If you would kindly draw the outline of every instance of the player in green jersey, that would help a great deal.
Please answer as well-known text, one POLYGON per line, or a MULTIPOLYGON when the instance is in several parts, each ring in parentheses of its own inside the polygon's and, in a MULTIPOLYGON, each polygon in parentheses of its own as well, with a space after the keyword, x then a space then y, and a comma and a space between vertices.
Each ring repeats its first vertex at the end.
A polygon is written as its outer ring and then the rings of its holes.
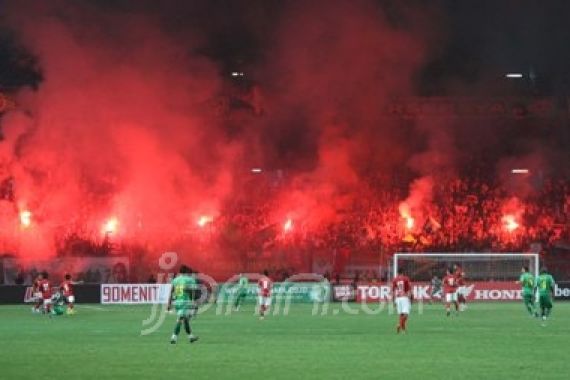
POLYGON ((63 315, 66 309, 65 300, 65 298, 62 293, 59 291, 53 295, 51 300, 52 300, 53 309, 52 310, 53 314, 58 315, 63 315))
POLYGON ((523 266, 521 270, 521 274, 518 282, 522 287, 522 295, 525 307, 526 307, 530 315, 534 317, 534 299, 535 279, 533 275, 529 273, 529 269, 527 266, 523 266))
POLYGON ((245 298, 247 294, 247 289, 249 282, 248 278, 242 274, 240 274, 240 275, 237 286, 236 297, 234 305, 234 310, 238 311, 245 298))
POLYGON ((555 284, 553 277, 547 272, 546 268, 542 268, 539 275, 536 280, 536 287, 538 291, 539 299, 539 305, 541 313, 542 319, 544 321, 547 319, 551 312, 552 306, 553 308, 552 301, 555 284))
POLYGON ((171 281, 171 301, 174 305, 177 316, 177 322, 175 326, 174 332, 171 338, 171 343, 175 345, 183 323, 186 332, 189 338, 189 342, 192 343, 198 340, 198 337, 193 335, 191 330, 190 323, 191 314, 194 308, 194 292, 197 288, 197 283, 196 279, 192 274, 192 270, 186 266, 182 265, 177 276, 171 281))

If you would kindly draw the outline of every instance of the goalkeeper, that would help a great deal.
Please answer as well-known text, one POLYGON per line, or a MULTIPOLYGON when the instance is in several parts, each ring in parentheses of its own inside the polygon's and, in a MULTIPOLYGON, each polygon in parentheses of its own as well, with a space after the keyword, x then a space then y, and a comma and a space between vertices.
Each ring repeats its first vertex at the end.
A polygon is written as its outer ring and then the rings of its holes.
POLYGON ((442 300, 442 282, 440 278, 436 275, 434 275, 431 281, 430 300, 430 304, 434 299, 441 300, 442 300))

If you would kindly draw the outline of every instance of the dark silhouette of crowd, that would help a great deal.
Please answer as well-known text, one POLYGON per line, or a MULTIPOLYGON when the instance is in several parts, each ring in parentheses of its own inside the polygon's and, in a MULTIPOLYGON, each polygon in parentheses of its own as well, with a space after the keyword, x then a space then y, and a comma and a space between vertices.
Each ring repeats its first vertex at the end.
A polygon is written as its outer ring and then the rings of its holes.
POLYGON ((355 196, 350 208, 339 211, 334 219, 324 220, 316 227, 307 228, 302 220, 293 220, 295 227, 289 233, 283 232, 281 224, 270 220, 272 207, 271 200, 259 205, 242 205, 234 208, 214 222, 216 231, 225 231, 229 228, 238 231, 242 243, 247 243, 252 250, 270 246, 289 246, 293 245, 316 248, 382 249, 388 252, 405 251, 436 251, 440 252, 491 251, 527 251, 540 246, 539 250, 546 249, 557 242, 569 239, 570 209, 570 188, 567 181, 546 181, 541 189, 523 198, 514 196, 500 186, 476 180, 455 179, 449 182, 435 182, 430 199, 417 210, 412 227, 408 226, 398 207, 404 197, 400 191, 382 190, 374 192, 367 191, 355 196))
MULTIPOLYGON (((358 188, 349 188, 350 199, 325 218, 311 214, 310 221, 292 217, 290 230, 284 228, 285 219, 278 219, 275 212, 280 206, 281 194, 292 190, 286 185, 269 181, 256 182, 250 196, 228 201, 218 215, 206 226, 193 226, 172 234, 172 242, 185 241, 187 247, 204 252, 216 252, 210 257, 222 256, 244 270, 269 269, 277 278, 285 278, 290 274, 302 271, 315 271, 316 262, 323 262, 320 273, 343 273, 347 264, 357 261, 370 262, 387 261, 394 252, 546 252, 560 244, 567 245, 570 240, 570 183, 565 179, 545 179, 536 187, 518 197, 500 181, 456 177, 447 180, 434 179, 426 197, 411 210, 412 224, 402 214, 400 204, 411 196, 410 181, 404 181, 401 187, 393 179, 379 178, 372 179, 358 188)), ((107 239, 100 241, 71 230, 56 244, 59 256, 103 256, 117 254, 128 247, 128 243, 107 239)), ((140 246, 136 254, 128 254, 129 257, 143 257, 146 247, 138 242, 140 246)), ((335 200, 322 200, 333 204, 335 200)))

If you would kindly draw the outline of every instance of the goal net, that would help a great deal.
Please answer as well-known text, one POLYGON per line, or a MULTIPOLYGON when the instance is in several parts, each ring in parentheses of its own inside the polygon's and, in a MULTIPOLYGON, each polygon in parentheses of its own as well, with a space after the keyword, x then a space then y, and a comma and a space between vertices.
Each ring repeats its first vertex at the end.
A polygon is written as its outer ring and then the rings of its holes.
POLYGON ((523 266, 528 267, 530 272, 536 276, 539 270, 539 259, 538 254, 526 253, 395 253, 393 260, 393 276, 395 276, 399 268, 404 268, 406 274, 410 276, 414 281, 429 281, 434 275, 441 277, 445 275, 445 270, 456 264, 460 266, 470 281, 518 281, 523 266))

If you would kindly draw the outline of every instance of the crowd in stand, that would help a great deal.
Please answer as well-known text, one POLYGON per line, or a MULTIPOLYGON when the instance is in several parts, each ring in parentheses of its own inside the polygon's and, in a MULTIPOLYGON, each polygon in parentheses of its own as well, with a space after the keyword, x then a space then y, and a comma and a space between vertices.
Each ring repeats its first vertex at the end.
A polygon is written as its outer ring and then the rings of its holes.
MULTIPOLYGON (((269 250, 295 248, 303 250, 312 249, 343 249, 393 252, 400 251, 427 251, 446 252, 485 251, 502 252, 528 251, 534 245, 546 250, 556 242, 570 240, 570 184, 565 181, 548 181, 537 191, 524 198, 515 197, 500 186, 473 180, 455 179, 449 182, 434 182, 431 197, 409 216, 414 218, 413 225, 409 225, 398 208, 406 193, 399 190, 366 190, 353 197, 349 207, 337 211, 334 217, 307 224, 304 220, 292 220, 291 231, 283 231, 283 220, 275 220, 276 197, 269 190, 263 200, 237 202, 230 205, 208 226, 206 244, 222 246, 233 245, 237 251, 249 252, 269 250)), ((204 235, 204 229, 195 228, 190 235, 204 235)), ((104 247, 93 245, 100 255, 104 247)), ((81 240, 74 234, 74 240, 81 240)), ((87 249, 92 245, 84 244, 87 249)))
MULTIPOLYGON (((409 195, 408 186, 393 186, 391 181, 381 181, 390 185, 376 186, 371 182, 359 189, 350 189, 351 199, 335 210, 334 215, 319 219, 319 215, 313 216, 310 223, 300 218, 291 220, 291 229, 284 229, 283 219, 276 219, 275 212, 284 188, 275 184, 256 185, 259 195, 228 203, 206 228, 185 229, 177 239, 195 242, 203 249, 239 255, 241 262, 261 261, 266 267, 273 265, 273 272, 284 278, 302 268, 310 268, 315 252, 331 252, 324 260, 335 261, 336 268, 327 269, 336 274, 353 254, 376 257, 380 251, 388 256, 397 251, 467 252, 496 252, 547 251, 556 244, 570 241, 570 182, 563 180, 545 180, 537 187, 523 196, 516 197, 497 182, 469 179, 454 178, 449 180, 434 180, 430 188, 430 195, 410 210, 411 224, 399 207, 409 195)), ((120 243, 111 241, 95 242, 73 231, 56 244, 61 254, 104 256, 120 243)))
MULTIPOLYGON (((321 251, 335 251, 334 260, 341 263, 330 268, 331 273, 338 273, 354 253, 375 258, 381 250, 388 255, 398 251, 465 252, 546 252, 558 243, 564 244, 570 241, 570 183, 562 180, 545 181, 538 190, 529 193, 524 197, 517 197, 497 183, 456 178, 447 182, 434 182, 429 201, 425 202, 409 216, 415 218, 411 226, 398 208, 407 193, 396 189, 387 190, 363 191, 354 198, 349 208, 341 210, 334 219, 324 220, 317 225, 306 226, 302 219, 293 221, 295 228, 288 232, 282 230, 282 225, 271 219, 273 205, 270 200, 262 204, 237 207, 216 221, 215 230, 221 233, 230 229, 240 232, 240 242, 245 250, 261 252, 265 250, 271 252, 287 250, 303 255, 321 251), (343 254, 349 257, 342 263, 343 254)), ((379 277, 377 273, 368 273, 369 280, 379 277)), ((295 269, 289 268, 275 271, 289 273, 295 269)), ((355 271, 356 275, 366 276, 366 271, 355 271)))
POLYGON ((296 221, 296 230, 291 231, 289 238, 284 238, 277 224, 273 233, 265 233, 271 226, 270 215, 271 207, 267 204, 237 208, 231 213, 218 220, 215 228, 219 231, 229 226, 240 231, 243 239, 259 245, 298 245, 319 248, 383 249, 389 251, 413 250, 418 251, 527 251, 534 242, 546 248, 558 241, 568 240, 570 221, 570 185, 564 181, 547 181, 540 190, 523 198, 514 197, 501 187, 478 181, 456 179, 449 182, 434 183, 431 199, 409 215, 415 219, 410 225, 397 207, 402 201, 401 191, 364 192, 355 197, 350 208, 341 210, 334 220, 323 220, 317 227, 305 228, 302 220, 296 221))

